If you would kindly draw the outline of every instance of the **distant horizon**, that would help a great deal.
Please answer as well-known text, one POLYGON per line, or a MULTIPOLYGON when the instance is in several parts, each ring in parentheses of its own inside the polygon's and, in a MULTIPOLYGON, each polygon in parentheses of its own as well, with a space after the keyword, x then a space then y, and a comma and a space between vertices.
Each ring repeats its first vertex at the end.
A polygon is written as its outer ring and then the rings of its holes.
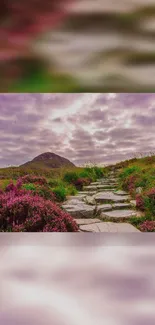
MULTIPOLYGON (((140 153, 140 154, 136 156, 136 155, 132 157, 127 157, 126 159, 118 161, 112 163, 108 162, 110 163, 100 163, 96 164, 92 162, 86 162, 83 164, 75 165, 75 167, 81 167, 92 166, 96 165, 100 167, 106 167, 112 165, 114 165, 118 163, 137 158, 137 159, 140 158, 148 156, 149 156, 152 154, 149 152, 147 153, 140 153)), ((4 166, 0 167, 0 169, 7 168, 18 168, 22 165, 11 165, 9 166, 4 166)), ((32 159, 25 162, 25 163, 33 160, 33 157, 32 159)), ((69 158, 66 157, 62 157, 67 159, 69 158)), ((155 155, 155 153, 151 153, 153 154, 151 155, 155 155)), ((72 162, 71 159, 70 161, 72 162)), ((44 154, 43 152, 42 154, 44 154)))
POLYGON ((155 93, 122 94, 116 93, 72 93, 32 94, 23 94, 0 94, 0 109, 1 113, 0 122, 0 168, 5 168, 11 166, 17 167, 32 159, 42 153, 49 151, 57 154, 68 159, 76 165, 80 166, 90 161, 96 164, 111 164, 128 159, 138 152, 149 152, 154 151, 155 145, 155 135, 154 131, 155 119, 155 93))

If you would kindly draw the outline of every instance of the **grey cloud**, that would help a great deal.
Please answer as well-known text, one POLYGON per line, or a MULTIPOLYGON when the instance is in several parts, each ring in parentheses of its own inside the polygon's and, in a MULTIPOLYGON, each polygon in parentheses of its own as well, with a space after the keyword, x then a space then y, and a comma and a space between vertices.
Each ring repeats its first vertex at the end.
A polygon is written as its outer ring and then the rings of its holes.
POLYGON ((104 123, 107 119, 107 112, 100 109, 94 109, 92 110, 86 114, 82 114, 79 118, 79 122, 99 122, 104 121, 104 123))
POLYGON ((100 106, 107 105, 109 103, 109 99, 107 94, 100 94, 97 98, 95 102, 95 106, 100 106))
POLYGON ((63 122, 62 121, 62 118, 56 118, 52 120, 52 122, 59 123, 63 122))
POLYGON ((86 160, 94 159, 99 162, 113 161, 125 159, 131 154, 138 152, 153 151, 155 140, 154 130, 155 120, 154 102, 155 104, 155 94, 115 94, 114 98, 110 98, 108 94, 93 94, 90 95, 88 107, 85 99, 89 96, 84 94, 1 94, 0 97, 0 153, 1 151, 0 165, 18 165, 28 160, 45 151, 52 151, 67 157, 75 162, 82 163, 86 160), (76 105, 76 99, 80 104, 79 108, 76 112, 70 115, 70 106, 76 105), (59 134, 59 128, 55 133, 54 129, 57 125, 64 128, 64 132, 59 134), (57 111, 57 116, 52 118, 52 110, 57 111), (126 128, 125 125, 128 121, 132 124, 126 128), (66 113, 64 115, 64 108, 66 113))
POLYGON ((153 127, 151 126, 155 127, 155 116, 150 115, 152 116, 140 115, 138 116, 137 114, 135 117, 135 123, 139 125, 149 127, 153 127))

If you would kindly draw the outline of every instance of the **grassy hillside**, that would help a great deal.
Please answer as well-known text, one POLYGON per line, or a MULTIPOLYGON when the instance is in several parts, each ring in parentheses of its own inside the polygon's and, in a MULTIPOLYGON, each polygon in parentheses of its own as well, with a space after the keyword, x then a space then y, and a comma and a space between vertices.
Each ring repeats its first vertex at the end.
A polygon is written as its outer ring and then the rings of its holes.
POLYGON ((3 232, 48 232, 74 232, 78 231, 78 226, 72 217, 61 208, 62 202, 66 199, 68 195, 75 195, 78 190, 82 190, 84 185, 89 185, 91 182, 96 180, 104 175, 104 168, 92 167, 79 168, 75 167, 46 169, 41 168, 31 169, 24 167, 11 167, 9 168, 0 168, 0 231, 3 232))
MULTIPOLYGON (((89 185, 92 181, 96 181, 97 179, 108 175, 109 171, 113 170, 117 172, 118 178, 119 188, 125 190, 130 193, 136 208, 143 212, 141 217, 132 218, 128 221, 143 232, 155 232, 155 155, 149 155, 151 156, 130 159, 116 164, 105 167, 99 167, 95 166, 91 167, 76 167, 48 168, 38 167, 37 165, 32 169, 25 167, 16 167, 0 168, 0 231, 32 231, 30 230, 19 230, 24 228, 8 228, 3 230, 2 225, 5 222, 2 222, 4 211, 8 217, 10 213, 16 216, 19 207, 24 206, 23 211, 26 211, 28 205, 30 204, 30 208, 31 214, 32 197, 35 196, 36 200, 36 206, 39 204, 46 210, 47 200, 49 200, 55 204, 51 209, 56 213, 54 218, 62 212, 57 212, 57 208, 61 206, 62 202, 66 199, 68 195, 75 195, 79 189, 81 191, 84 185, 89 185), (16 205, 8 211, 8 205, 7 200, 11 198, 7 192, 11 190, 15 197, 11 203, 16 205), (25 208, 25 200, 26 198, 27 201, 27 195, 29 196, 29 200, 25 208), (39 202, 40 198, 44 200, 39 203, 39 202), (18 196, 17 201, 16 200, 16 196, 18 196), (21 201, 19 203, 19 196, 21 201)), ((68 226, 59 227, 57 224, 57 217, 55 223, 37 231, 54 231, 54 225, 58 226, 56 231, 77 231, 76 226, 72 222, 72 218, 69 216, 71 224, 68 229, 68 226)), ((62 218, 69 218, 62 214, 62 218)), ((22 227, 27 227, 22 224, 22 227)), ((40 214, 40 209, 38 213, 40 214)), ((21 212, 19 214, 21 217, 21 212)))
POLYGON ((151 232, 155 231, 155 155, 150 155, 150 156, 138 158, 135 158, 118 163, 112 166, 107 166, 106 170, 112 169, 118 171, 119 183, 119 188, 129 192, 135 202, 136 206, 139 210, 143 212, 143 216, 140 218, 131 218, 130 222, 134 225, 138 227, 142 231, 151 232))

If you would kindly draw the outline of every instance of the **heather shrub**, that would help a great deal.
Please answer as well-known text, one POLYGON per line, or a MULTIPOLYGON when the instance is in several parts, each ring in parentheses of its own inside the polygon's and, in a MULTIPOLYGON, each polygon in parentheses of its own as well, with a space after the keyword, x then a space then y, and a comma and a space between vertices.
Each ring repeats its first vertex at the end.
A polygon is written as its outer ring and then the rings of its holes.
POLYGON ((36 194, 48 200, 50 200, 55 201, 56 199, 56 198, 52 189, 48 188, 47 186, 43 186, 37 185, 34 191, 34 194, 36 194))
POLYGON ((56 200, 55 196, 53 192, 48 186, 36 184, 35 186, 33 183, 26 183, 28 184, 24 184, 23 183, 22 188, 28 191, 32 191, 32 195, 38 194, 40 196, 46 199, 48 199, 54 201, 56 200))
POLYGON ((48 184, 46 178, 44 177, 39 176, 35 176, 28 174, 30 175, 26 175, 22 177, 21 176, 21 180, 23 184, 30 183, 35 183, 41 185, 46 185, 48 184))
POLYGON ((144 203, 145 207, 147 213, 153 215, 151 216, 155 216, 155 188, 151 188, 153 189, 149 189, 146 193, 145 191, 144 203))
POLYGON ((0 196, 0 231, 5 232, 11 231, 12 232, 74 232, 78 230, 78 226, 71 216, 60 208, 55 203, 45 199, 37 195, 32 195, 31 191, 21 190, 16 189, 1 193, 0 196))
POLYGON ((16 186, 14 185, 12 181, 6 186, 5 191, 8 192, 16 190, 16 186))
POLYGON ((155 232, 155 221, 154 221, 149 220, 145 221, 139 225, 139 227, 140 231, 145 232, 155 232))
POLYGON ((136 197, 136 206, 139 210, 144 211, 145 210, 144 199, 142 195, 141 194, 137 194, 136 197))
POLYGON ((10 183, 10 182, 14 184, 16 182, 14 180, 10 179, 3 179, 5 180, 1 181, 1 189, 3 190, 7 189, 6 188, 10 183))
POLYGON ((154 168, 152 168, 145 166, 145 168, 143 167, 144 168, 137 166, 133 166, 129 168, 127 168, 121 172, 119 180, 120 185, 124 190, 128 190, 131 194, 135 195, 136 191, 135 191, 137 187, 141 187, 144 190, 152 188, 155 186, 155 172, 154 168), (127 174, 131 173, 130 174, 130 175, 127 174))
POLYGON ((77 190, 82 190, 84 185, 85 186, 86 186, 90 184, 91 183, 91 179, 87 178, 78 178, 74 183, 75 186, 77 190))
POLYGON ((129 191, 130 194, 133 195, 135 194, 136 186, 137 177, 138 177, 137 175, 133 174, 134 175, 130 175, 123 180, 122 187, 123 189, 129 191))
POLYGON ((143 193, 136 196, 136 205, 141 211, 145 211, 149 217, 149 215, 154 216, 155 216, 155 187, 144 192, 143 193))

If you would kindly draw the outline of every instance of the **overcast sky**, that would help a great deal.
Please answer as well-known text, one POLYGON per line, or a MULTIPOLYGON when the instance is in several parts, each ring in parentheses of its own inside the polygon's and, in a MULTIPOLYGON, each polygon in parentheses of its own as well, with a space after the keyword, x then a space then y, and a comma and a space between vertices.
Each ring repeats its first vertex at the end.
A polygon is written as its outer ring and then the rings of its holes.
POLYGON ((50 151, 69 159, 76 164, 80 165, 88 162, 103 163, 107 164, 126 159, 135 154, 141 152, 145 153, 155 150, 155 94, 118 94, 82 93, 80 94, 0 94, 0 167, 4 167, 12 165, 19 165, 32 159, 39 154, 50 151))

